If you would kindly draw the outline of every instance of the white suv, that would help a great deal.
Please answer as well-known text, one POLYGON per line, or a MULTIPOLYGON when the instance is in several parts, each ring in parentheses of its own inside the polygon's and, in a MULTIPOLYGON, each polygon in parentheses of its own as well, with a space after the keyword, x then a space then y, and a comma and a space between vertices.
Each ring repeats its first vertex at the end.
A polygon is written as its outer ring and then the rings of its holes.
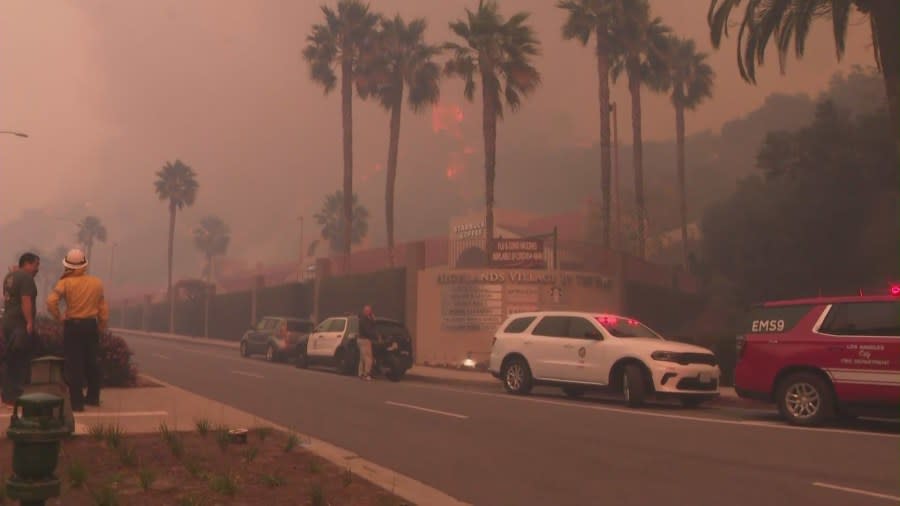
POLYGON ((528 394, 535 385, 560 386, 568 397, 580 397, 587 389, 600 388, 623 393, 629 406, 638 407, 651 395, 678 397, 685 406, 692 407, 717 396, 720 372, 715 355, 708 349, 683 343, 668 341, 638 321, 617 315, 576 312, 542 311, 513 314, 500 326, 493 340, 489 369, 494 376, 501 379, 507 391, 516 394, 528 394))

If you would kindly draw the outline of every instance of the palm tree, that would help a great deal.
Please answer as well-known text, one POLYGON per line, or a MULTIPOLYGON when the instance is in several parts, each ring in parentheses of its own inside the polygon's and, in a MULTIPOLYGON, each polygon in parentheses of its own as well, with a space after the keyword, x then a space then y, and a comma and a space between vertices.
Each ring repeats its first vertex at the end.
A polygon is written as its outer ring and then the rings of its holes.
POLYGON ((586 46, 593 35, 595 43, 595 55, 597 63, 599 104, 600 108, 601 188, 602 198, 600 215, 601 223, 600 237, 604 248, 611 248, 611 236, 610 232, 612 171, 611 143, 610 96, 610 84, 609 80, 611 51, 609 30, 614 0, 562 0, 557 3, 558 8, 568 11, 567 18, 562 28, 562 36, 568 40, 574 39, 586 46))
MULTIPOLYGON (((853 8, 868 17, 875 59, 883 75, 891 118, 896 132, 895 138, 900 139, 900 27, 900 3, 896 0, 746 0, 739 26, 737 56, 739 70, 744 81, 756 84, 756 65, 763 65, 766 47, 773 38, 777 48, 780 67, 784 71, 787 57, 793 46, 793 51, 798 59, 803 56, 810 27, 816 19, 831 18, 837 58, 841 58, 845 50, 847 29, 853 8)), ((730 14, 741 6, 742 0, 711 0, 708 17, 713 46, 719 49, 723 35, 728 37, 730 14)))
MULTIPOLYGON (((353 85, 360 56, 367 46, 372 43, 379 16, 370 12, 369 6, 357 0, 339 0, 336 11, 327 6, 320 7, 325 17, 325 23, 313 25, 312 32, 307 38, 308 43, 303 52, 304 59, 309 63, 312 80, 322 85, 326 94, 333 90, 337 82, 336 67, 340 68, 341 87, 343 143, 343 195, 347 196, 343 204, 345 236, 350 237, 352 233, 350 226, 353 210, 353 203, 351 197, 353 195, 352 108, 353 85)), ((345 268, 349 265, 350 247, 351 241, 344 241, 345 268)))
POLYGON ((227 224, 220 218, 216 216, 206 216, 201 220, 200 225, 193 230, 194 242, 196 248, 203 254, 206 261, 204 272, 208 284, 211 284, 214 277, 214 258, 225 254, 230 244, 230 230, 227 224))
POLYGON ((88 216, 78 223, 78 230, 76 236, 77 242, 85 248, 86 258, 90 262, 93 247, 96 241, 105 243, 107 239, 107 230, 98 217, 94 216, 88 216))
MULTIPOLYGON (((344 252, 348 249, 344 242, 346 235, 342 232, 347 229, 344 225, 344 216, 342 212, 342 204, 345 200, 342 191, 340 190, 327 196, 320 211, 314 215, 314 218, 321 227, 321 237, 329 242, 331 253, 339 253, 344 252)), ((358 203, 357 195, 353 195, 351 199, 353 209, 350 239, 352 244, 358 244, 367 236, 369 212, 365 207, 358 203)), ((311 244, 310 253, 314 250, 311 244)))
POLYGON ((689 259, 687 221, 685 150, 685 123, 684 114, 685 110, 693 110, 706 99, 711 97, 715 75, 711 67, 707 62, 707 54, 697 51, 693 40, 672 37, 668 44, 667 72, 666 87, 671 90, 671 101, 675 110, 677 151, 677 176, 679 196, 682 244, 682 263, 687 269, 689 259))
POLYGON ((177 159, 174 163, 168 162, 156 173, 157 179, 154 184, 156 193, 160 201, 168 201, 169 216, 168 263, 168 279, 167 283, 169 304, 169 332, 174 333, 174 292, 172 288, 174 248, 174 240, 176 217, 177 211, 194 204, 199 185, 196 180, 196 174, 193 169, 177 159))
POLYGON ((627 74, 628 85, 631 101, 632 142, 636 208, 637 212, 637 255, 644 259, 646 251, 646 230, 647 218, 643 178, 642 118, 641 101, 641 86, 645 84, 655 91, 660 90, 664 82, 664 69, 665 47, 670 29, 663 24, 661 18, 651 18, 649 3, 645 0, 617 0, 612 17, 611 31, 614 35, 612 42, 614 57, 610 75, 615 83, 622 74, 627 74))
POLYGON ((435 104, 439 99, 440 67, 432 59, 441 52, 438 47, 425 44, 424 37, 427 22, 423 19, 416 19, 408 24, 398 15, 391 19, 382 20, 378 41, 374 51, 367 52, 371 60, 364 66, 361 93, 364 98, 370 93, 377 95, 382 106, 390 112, 389 137, 385 198, 386 227, 390 266, 394 266, 394 206, 402 106, 405 90, 407 94, 407 102, 414 112, 419 112, 425 104, 435 104))
POLYGON ((532 27, 526 24, 529 14, 524 12, 516 13, 507 20, 502 17, 495 2, 490 0, 480 0, 478 7, 474 12, 466 8, 467 19, 450 23, 450 29, 466 44, 446 43, 445 48, 454 52, 444 70, 447 75, 460 77, 465 82, 464 95, 469 101, 473 101, 476 88, 476 75, 480 82, 482 94, 482 116, 485 157, 485 196, 486 212, 485 225, 486 251, 490 259, 494 237, 494 221, 493 217, 496 155, 496 126, 498 118, 503 119, 503 102, 513 111, 518 110, 523 97, 534 91, 540 85, 540 74, 532 64, 532 57, 539 54, 540 44, 532 27))

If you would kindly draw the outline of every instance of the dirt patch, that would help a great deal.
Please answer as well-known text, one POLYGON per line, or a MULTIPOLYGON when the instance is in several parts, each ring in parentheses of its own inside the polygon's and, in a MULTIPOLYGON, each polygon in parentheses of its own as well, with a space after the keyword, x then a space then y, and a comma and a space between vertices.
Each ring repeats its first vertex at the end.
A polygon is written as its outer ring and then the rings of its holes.
MULTIPOLYGON (((63 443, 57 473, 62 482, 62 496, 48 501, 47 505, 84 506, 104 505, 173 506, 217 505, 412 506, 405 501, 344 469, 338 467, 304 449, 302 440, 274 430, 251 430, 245 444, 227 443, 222 431, 211 429, 204 436, 199 432, 170 433, 164 430, 157 434, 125 436, 107 428, 102 432, 93 427, 90 435, 74 437, 63 443)), ((11 456, 12 442, 3 438, 0 442, 0 455, 11 456)), ((7 462, 0 463, 4 480, 9 471, 7 462)))

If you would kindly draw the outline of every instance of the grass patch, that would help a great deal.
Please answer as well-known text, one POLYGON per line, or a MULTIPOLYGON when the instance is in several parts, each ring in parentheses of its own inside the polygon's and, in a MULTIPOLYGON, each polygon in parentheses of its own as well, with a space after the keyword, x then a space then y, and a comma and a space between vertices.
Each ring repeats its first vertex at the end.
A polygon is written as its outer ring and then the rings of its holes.
POLYGON ((243 453, 243 457, 246 463, 250 464, 254 461, 257 456, 259 452, 259 448, 255 447, 247 448, 243 453))
POLYGON ((119 500, 115 490, 110 486, 104 486, 93 494, 94 504, 96 506, 119 506, 119 500))
POLYGON ((106 426, 103 424, 96 424, 90 426, 88 430, 89 436, 98 442, 103 441, 106 437, 106 426))
POLYGON ((311 506, 326 506, 325 495, 323 487, 320 483, 316 483, 312 485, 309 491, 309 499, 311 506))
POLYGON ((228 473, 227 474, 215 475, 210 480, 210 488, 214 491, 222 495, 230 497, 234 497, 238 490, 238 485, 235 478, 232 474, 228 473))
POLYGON ((212 429, 212 425, 210 421, 206 419, 200 419, 195 421, 195 427, 198 434, 205 438, 212 429))
POLYGON ((343 474, 342 478, 342 482, 345 488, 346 487, 348 486, 352 483, 353 479, 353 474, 349 466, 348 466, 343 474))
POLYGON ((276 488, 285 485, 286 481, 284 478, 276 474, 265 474, 262 478, 264 484, 270 488, 276 488))
POLYGON ((270 427, 258 427, 253 431, 260 441, 263 442, 273 433, 273 429, 270 427))
POLYGON ((202 468, 198 462, 194 460, 184 462, 184 467, 193 478, 202 478, 205 474, 202 468))
POLYGON ((139 481, 141 489, 145 492, 149 491, 152 487, 156 479, 156 475, 154 471, 146 468, 139 471, 139 481))
POLYGON ((120 445, 118 450, 120 462, 126 467, 134 467, 137 463, 137 453, 135 448, 123 443, 120 445))
MULTIPOLYGON (((88 478, 88 469, 80 462, 76 461, 69 464, 67 471, 69 484, 76 489, 83 487, 88 478)), ((3 488, 5 492, 5 486, 3 488)))
POLYGON ((321 473, 322 470, 320 462, 317 460, 311 460, 309 463, 308 470, 310 474, 317 474, 321 473))
POLYGON ((114 449, 118 449, 122 442, 124 436, 124 432, 119 425, 111 425, 106 428, 104 436, 105 441, 108 447, 114 449))
POLYGON ((192 495, 191 495, 180 498, 177 503, 178 506, 201 506, 205 504, 202 498, 192 495))
POLYGON ((227 427, 223 429, 216 429, 216 441, 221 451, 226 452, 231 443, 231 437, 229 433, 229 429, 227 427))
POLYGON ((300 441, 298 436, 294 434, 290 434, 287 439, 283 450, 287 453, 291 452, 299 445, 300 441))

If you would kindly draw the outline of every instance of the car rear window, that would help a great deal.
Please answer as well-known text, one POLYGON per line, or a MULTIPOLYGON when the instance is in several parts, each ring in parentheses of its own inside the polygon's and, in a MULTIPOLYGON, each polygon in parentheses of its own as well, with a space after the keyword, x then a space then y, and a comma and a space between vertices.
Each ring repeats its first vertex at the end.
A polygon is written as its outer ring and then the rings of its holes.
POLYGON ((530 316, 524 317, 517 318, 511 321, 502 332, 506 333, 521 333, 525 331, 531 324, 536 318, 535 316, 530 316))
POLYGON ((876 336, 900 336, 900 302, 856 302, 850 303, 834 304, 822 326, 822 331, 830 334, 841 335, 876 336))
POLYGON ((306 333, 311 332, 313 327, 312 322, 296 321, 287 321, 287 327, 288 331, 293 332, 299 332, 306 333))
POLYGON ((408 333, 405 327, 401 323, 394 322, 376 321, 376 328, 378 333, 384 336, 399 337, 408 337, 408 333))
POLYGON ((740 331, 745 334, 778 333, 782 333, 787 332, 794 328, 801 319, 808 314, 814 305, 798 305, 776 306, 769 307, 761 306, 757 306, 751 309, 746 316, 745 320, 742 324, 740 331))

